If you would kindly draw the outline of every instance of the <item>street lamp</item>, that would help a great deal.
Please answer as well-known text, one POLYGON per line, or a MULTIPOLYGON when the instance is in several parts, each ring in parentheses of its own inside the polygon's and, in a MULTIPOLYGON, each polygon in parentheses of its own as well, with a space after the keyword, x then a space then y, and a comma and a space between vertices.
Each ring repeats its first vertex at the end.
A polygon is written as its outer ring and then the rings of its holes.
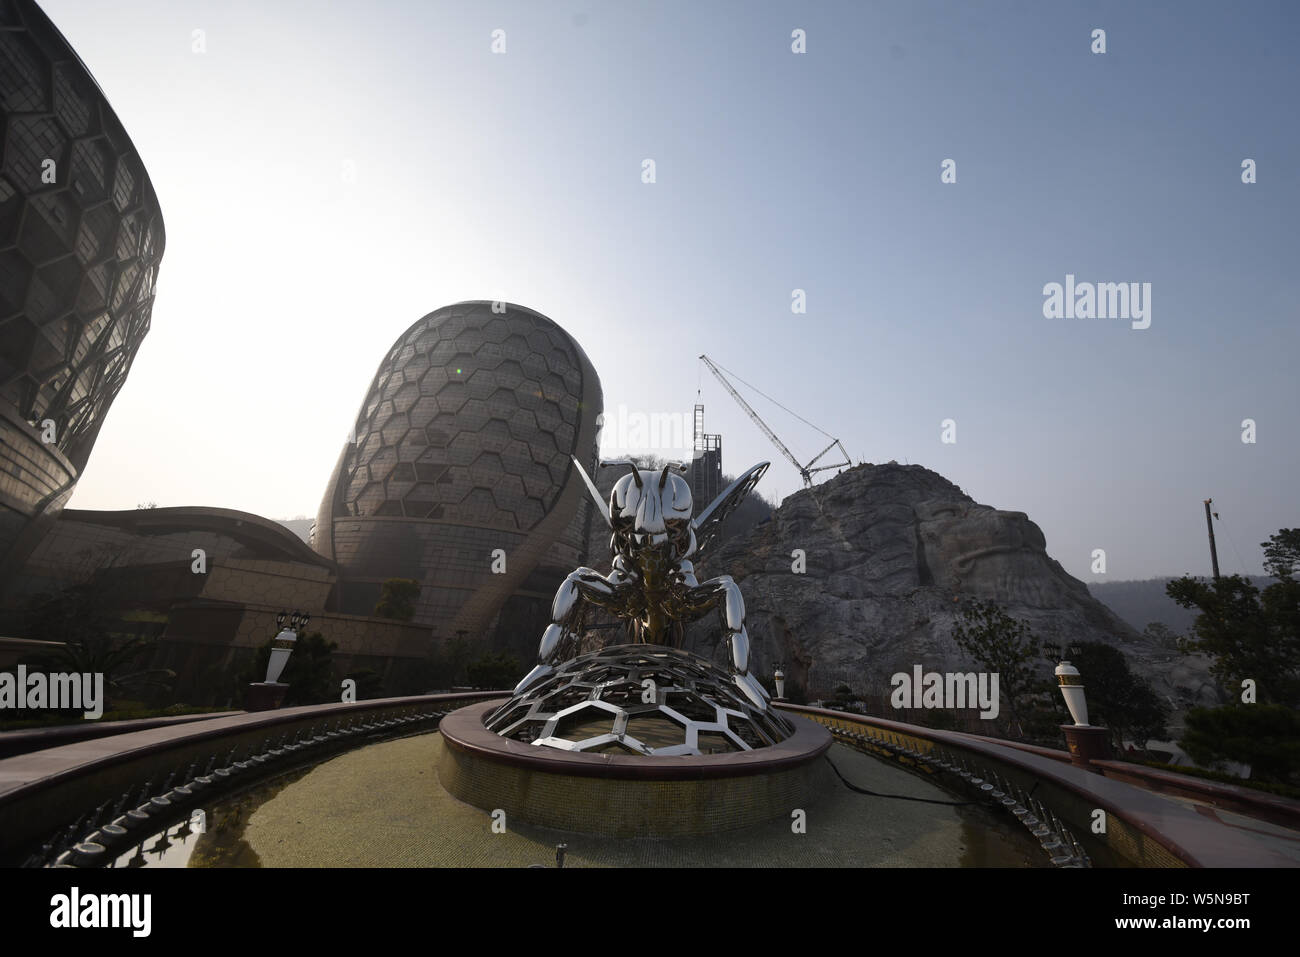
POLYGON ((272 710, 278 708, 283 700, 288 686, 279 681, 295 645, 299 633, 309 622, 310 616, 295 609, 292 613, 281 611, 276 617, 276 626, 280 629, 273 640, 264 681, 250 684, 247 706, 248 711, 272 710))
POLYGON ((1054 670, 1064 699, 1076 726, 1088 726, 1088 712, 1082 679, 1078 669, 1067 660, 1062 660, 1054 670))
POLYGON ((279 684, 279 679, 289 661, 289 657, 294 651, 294 642, 298 640, 298 629, 307 623, 307 616, 301 615, 296 608, 289 624, 290 628, 285 628, 285 612, 281 611, 276 617, 276 627, 281 629, 270 645, 270 658, 266 665, 266 679, 264 684, 279 684))
POLYGON ((1082 675, 1070 661, 1062 659, 1054 671, 1065 702, 1075 723, 1061 726, 1071 755, 1071 763, 1078 767, 1101 774, 1102 770, 1091 763, 1096 760, 1110 759, 1108 728, 1090 725, 1082 675))

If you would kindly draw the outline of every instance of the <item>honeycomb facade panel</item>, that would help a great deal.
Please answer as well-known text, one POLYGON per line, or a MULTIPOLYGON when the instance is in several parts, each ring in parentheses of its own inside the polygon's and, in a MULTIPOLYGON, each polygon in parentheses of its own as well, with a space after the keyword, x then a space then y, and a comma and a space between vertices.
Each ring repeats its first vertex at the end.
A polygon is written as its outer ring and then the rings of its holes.
POLYGON ((0 4, 0 417, 6 441, 0 448, 0 470, 17 479, 0 487, 0 587, 18 569, 57 516, 84 468, 101 427, 150 325, 157 269, 166 242, 158 200, 137 152, 89 71, 33 0, 8 0, 0 4))
MULTIPOLYGON (((370 615, 384 580, 398 576, 421 582, 414 621, 436 627, 441 634, 487 638, 507 606, 548 609, 551 594, 566 574, 585 559, 585 544, 593 507, 570 457, 575 455, 590 471, 596 460, 596 424, 603 402, 598 376, 581 347, 548 317, 511 303, 499 314, 488 301, 459 303, 434 311, 411 326, 393 345, 371 381, 318 513, 313 547, 339 565, 338 611, 370 615), (493 572, 494 555, 504 553, 506 570, 493 572)), ((521 634, 508 644, 530 655, 543 620, 520 626, 521 634)))

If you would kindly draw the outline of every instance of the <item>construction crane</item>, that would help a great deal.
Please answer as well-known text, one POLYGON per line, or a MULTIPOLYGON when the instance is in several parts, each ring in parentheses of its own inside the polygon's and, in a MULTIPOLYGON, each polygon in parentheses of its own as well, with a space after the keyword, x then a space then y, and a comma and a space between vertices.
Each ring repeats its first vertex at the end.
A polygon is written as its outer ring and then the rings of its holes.
POLYGON ((700 355, 700 359, 741 407, 783 455, 792 463, 803 479, 805 487, 811 487, 813 473, 851 466, 850 458, 839 440, 796 414, 753 386, 731 373, 736 379, 809 426, 832 440, 830 444, 806 464, 801 464, 787 447, 737 391, 723 374, 723 370, 705 355, 700 355), (839 463, 814 467, 828 452, 837 447, 845 460, 839 463))

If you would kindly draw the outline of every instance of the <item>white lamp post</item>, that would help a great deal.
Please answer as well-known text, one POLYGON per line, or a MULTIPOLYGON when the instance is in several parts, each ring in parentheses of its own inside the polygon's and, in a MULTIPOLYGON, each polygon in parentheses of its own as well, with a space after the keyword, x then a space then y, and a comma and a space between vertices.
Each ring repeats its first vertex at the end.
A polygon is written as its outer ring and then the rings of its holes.
POLYGON ((251 684, 248 710, 271 710, 279 707, 288 685, 281 684, 279 680, 291 655, 300 631, 311 617, 296 610, 290 616, 282 611, 276 618, 277 627, 281 629, 273 640, 267 667, 265 682, 251 684), (290 619, 287 628, 285 624, 286 617, 290 619))
POLYGON ((1101 767, 1093 763, 1110 758, 1109 743, 1110 732, 1107 728, 1090 725, 1082 678, 1078 670, 1067 660, 1061 660, 1055 670, 1059 686, 1071 715, 1076 723, 1072 725, 1062 725, 1061 729, 1066 739, 1073 765, 1098 774, 1104 773, 1101 767))
POLYGON ((776 698, 781 701, 785 696, 785 676, 783 671, 778 668, 775 673, 774 680, 776 691, 776 698))
POLYGON ((1062 660, 1054 670, 1063 696, 1076 726, 1088 726, 1088 712, 1082 679, 1078 670, 1067 660, 1062 660))

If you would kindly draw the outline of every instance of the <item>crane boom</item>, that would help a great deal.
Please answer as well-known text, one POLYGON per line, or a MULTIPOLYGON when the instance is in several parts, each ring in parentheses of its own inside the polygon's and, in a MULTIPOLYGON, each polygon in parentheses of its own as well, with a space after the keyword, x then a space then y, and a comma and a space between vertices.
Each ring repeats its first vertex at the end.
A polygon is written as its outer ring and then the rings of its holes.
POLYGON ((812 473, 851 464, 849 457, 838 439, 834 439, 831 444, 805 466, 800 463, 792 453, 745 400, 707 355, 701 355, 700 358, 737 403, 801 475, 806 488, 812 485, 812 473), (838 465, 822 466, 815 469, 810 467, 828 452, 838 446, 846 461, 838 465))
POLYGON ((806 483, 810 480, 807 472, 790 451, 773 432, 731 384, 712 361, 704 354, 700 358, 733 398, 757 425, 777 448, 800 472, 806 483))

